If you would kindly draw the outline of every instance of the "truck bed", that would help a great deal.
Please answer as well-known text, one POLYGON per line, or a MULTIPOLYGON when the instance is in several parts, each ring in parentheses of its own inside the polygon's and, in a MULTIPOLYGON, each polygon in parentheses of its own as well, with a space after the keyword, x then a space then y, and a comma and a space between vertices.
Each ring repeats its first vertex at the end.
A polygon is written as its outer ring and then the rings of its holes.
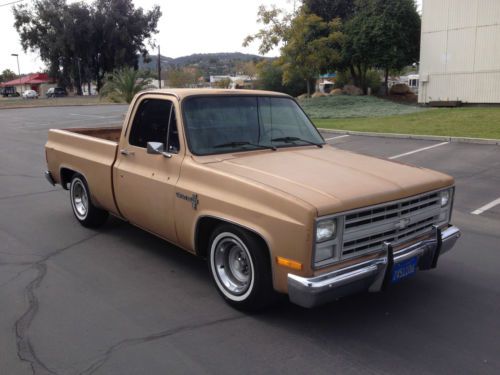
POLYGON ((121 127, 84 128, 62 129, 50 129, 46 146, 46 155, 48 168, 56 183, 60 183, 63 187, 70 182, 73 172, 77 171, 83 175, 91 188, 91 198, 95 204, 113 213, 118 214, 118 210, 115 203, 113 192, 112 170, 116 157, 121 130, 121 127))
POLYGON ((81 128, 63 129, 69 132, 72 132, 88 136, 107 140, 112 141, 118 143, 121 134, 122 126, 118 126, 107 127, 93 128, 81 128))

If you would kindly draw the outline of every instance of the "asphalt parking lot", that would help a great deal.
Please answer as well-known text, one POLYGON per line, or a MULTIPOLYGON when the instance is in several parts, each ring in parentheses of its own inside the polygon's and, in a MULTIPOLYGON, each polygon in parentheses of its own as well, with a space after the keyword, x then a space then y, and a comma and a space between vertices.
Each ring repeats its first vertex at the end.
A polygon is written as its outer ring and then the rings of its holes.
POLYGON ((462 236, 453 251, 442 257, 437 270, 423 272, 382 294, 363 294, 347 298, 314 310, 306 310, 283 301, 275 308, 260 315, 246 315, 230 308, 221 299, 212 285, 204 262, 118 219, 111 219, 101 231, 86 230, 76 222, 70 209, 67 191, 49 185, 42 176, 45 165, 43 148, 49 128, 95 126, 120 122, 126 106, 91 106, 8 110, 0 110, 0 374, 275 374, 500 374, 500 204, 478 214, 471 213, 500 198, 500 146, 324 134, 335 147, 435 169, 452 175, 457 179, 453 222, 462 229, 462 236))

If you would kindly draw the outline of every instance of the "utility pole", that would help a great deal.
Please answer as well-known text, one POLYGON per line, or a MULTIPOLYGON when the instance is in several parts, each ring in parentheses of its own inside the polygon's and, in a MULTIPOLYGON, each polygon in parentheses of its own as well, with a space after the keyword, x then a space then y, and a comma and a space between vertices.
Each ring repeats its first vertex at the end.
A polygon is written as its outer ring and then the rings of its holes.
POLYGON ((158 45, 158 81, 159 87, 161 90, 161 60, 160 49, 160 45, 158 45))
MULTIPOLYGON (((80 64, 81 58, 78 57, 77 60, 78 68, 79 78, 78 95, 83 95, 82 88, 81 71, 81 66, 80 64)), ((90 96, 90 93, 89 94, 90 96)))

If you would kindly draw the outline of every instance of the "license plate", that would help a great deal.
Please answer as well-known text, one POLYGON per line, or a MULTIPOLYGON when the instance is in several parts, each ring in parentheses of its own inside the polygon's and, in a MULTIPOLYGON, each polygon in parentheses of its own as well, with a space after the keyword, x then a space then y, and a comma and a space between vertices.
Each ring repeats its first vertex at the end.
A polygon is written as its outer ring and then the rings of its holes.
POLYGON ((418 257, 415 257, 408 259, 399 263, 395 264, 392 271, 392 275, 391 282, 396 283, 402 280, 415 274, 417 269, 418 257))

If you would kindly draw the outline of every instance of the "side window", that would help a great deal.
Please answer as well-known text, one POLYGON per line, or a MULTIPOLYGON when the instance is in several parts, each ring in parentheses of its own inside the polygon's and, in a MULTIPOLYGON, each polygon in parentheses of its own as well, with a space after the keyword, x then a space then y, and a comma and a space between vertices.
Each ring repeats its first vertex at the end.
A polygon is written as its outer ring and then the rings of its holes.
POLYGON ((165 144, 167 141, 167 134, 169 122, 173 106, 172 102, 167 100, 153 99, 145 99, 140 103, 135 115, 129 137, 129 144, 134 146, 146 148, 148 142, 160 142, 165 144))
POLYGON ((168 152, 173 153, 178 153, 180 148, 179 138, 178 134, 175 107, 172 107, 170 118, 170 121, 168 131, 167 148, 166 148, 168 152))

